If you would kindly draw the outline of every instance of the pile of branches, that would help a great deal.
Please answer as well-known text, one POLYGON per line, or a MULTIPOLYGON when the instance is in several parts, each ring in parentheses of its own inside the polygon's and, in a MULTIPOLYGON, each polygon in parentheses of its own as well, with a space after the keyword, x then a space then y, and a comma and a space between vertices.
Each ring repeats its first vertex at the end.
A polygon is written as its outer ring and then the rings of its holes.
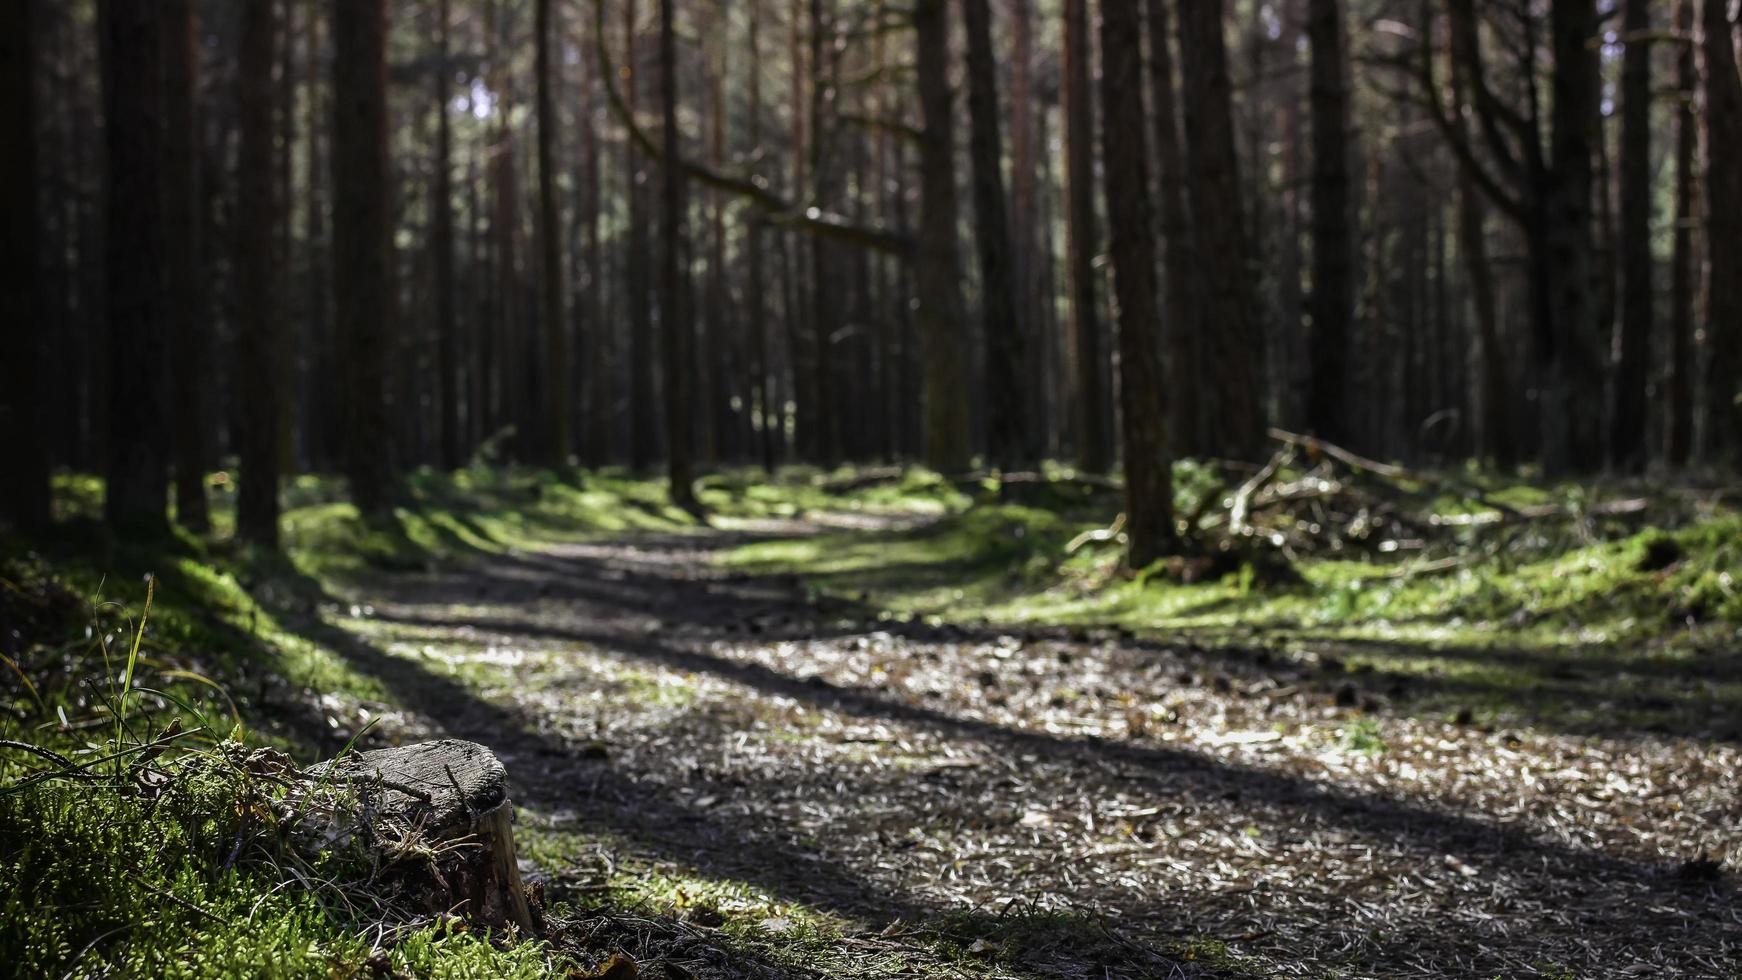
POLYGON ((1448 474, 1428 473, 1367 458, 1315 437, 1274 429, 1269 434, 1281 445, 1267 463, 1228 492, 1208 495, 1197 513, 1188 516, 1187 529, 1201 544, 1244 542, 1266 545, 1288 558, 1342 555, 1365 558, 1421 557, 1448 568, 1458 567, 1470 556, 1532 543, 1538 547, 1571 546, 1596 540, 1603 524, 1616 523, 1631 531, 1647 519, 1653 502, 1644 497, 1528 505, 1509 505, 1474 483, 1448 474))

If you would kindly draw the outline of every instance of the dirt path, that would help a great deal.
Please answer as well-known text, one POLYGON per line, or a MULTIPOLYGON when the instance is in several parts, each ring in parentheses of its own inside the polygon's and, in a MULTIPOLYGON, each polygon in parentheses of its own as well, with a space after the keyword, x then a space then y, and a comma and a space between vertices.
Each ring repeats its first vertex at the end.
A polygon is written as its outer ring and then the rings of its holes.
MULTIPOLYGON (((1359 724, 1362 700, 1309 660, 1143 643, 1116 634, 1019 632, 880 622, 859 610, 811 605, 796 581, 733 577, 710 565, 711 554, 748 539, 816 533, 817 524, 783 522, 690 536, 650 536, 479 560, 370 585, 332 635, 357 667, 379 677, 409 714, 398 723, 491 743, 506 759, 533 825, 605 837, 629 857, 741 882, 862 924, 864 940, 884 953, 910 928, 1004 944, 1019 921, 1009 909, 1059 908, 1103 915, 1120 938, 1074 925, 985 970, 1004 976, 1169 976, 1185 948, 1195 955, 1179 972, 1330 976, 1737 976, 1742 964, 1742 907, 1731 872, 1742 855, 1741 755, 1733 744, 1484 732, 1435 720, 1387 717, 1379 727, 1359 724)), ((866 976, 921 975, 948 968, 919 953, 867 957, 866 976)))

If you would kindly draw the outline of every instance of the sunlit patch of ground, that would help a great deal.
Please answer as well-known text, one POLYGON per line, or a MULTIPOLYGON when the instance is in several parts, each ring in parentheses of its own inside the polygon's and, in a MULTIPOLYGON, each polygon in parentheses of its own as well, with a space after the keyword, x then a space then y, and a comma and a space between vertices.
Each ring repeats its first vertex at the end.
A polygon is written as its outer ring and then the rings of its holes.
MULTIPOLYGON (((331 617, 360 640, 349 660, 431 726, 497 746, 518 785, 530 855, 587 922, 653 914, 671 942, 695 944, 697 969, 726 962, 835 975, 1127 976, 1208 975, 1725 975, 1742 955, 1742 919, 1733 876, 1742 860, 1741 756, 1733 742, 1613 727, 1601 735, 1557 725, 1504 727, 1411 709, 1424 674, 1397 681, 1379 654, 1299 636, 1226 643, 1085 627, 1002 626, 880 616, 878 605, 816 599, 815 583, 778 573, 721 572, 710 560, 725 549, 882 547, 893 570, 902 558, 861 514, 850 533, 784 517, 717 532, 560 544, 363 582, 356 593, 369 615, 331 617)), ((1430 676, 1453 691, 1470 678, 1449 669, 1430 676)), ((852 596, 851 577, 829 591, 852 596)))

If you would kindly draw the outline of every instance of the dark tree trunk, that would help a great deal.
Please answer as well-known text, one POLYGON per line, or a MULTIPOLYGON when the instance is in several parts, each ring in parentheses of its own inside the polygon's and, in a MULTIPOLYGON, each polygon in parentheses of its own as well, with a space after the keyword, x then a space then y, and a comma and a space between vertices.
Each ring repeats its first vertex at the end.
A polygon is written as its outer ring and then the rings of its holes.
POLYGON ((279 32, 273 3, 245 3, 241 12, 238 106, 239 123, 237 233, 234 240, 237 283, 240 479, 237 505, 237 535, 270 549, 278 546, 280 455, 279 448, 280 402, 279 339, 282 323, 274 245, 280 224, 273 125, 275 94, 269 67, 275 59, 279 32))
POLYGON ((174 476, 175 508, 178 523, 198 535, 208 532, 210 525, 206 486, 205 398, 208 387, 208 328, 201 278, 201 210, 197 104, 198 86, 198 26, 193 0, 163 0, 165 94, 164 197, 165 240, 172 340, 175 355, 171 363, 175 450, 174 476))
MULTIPOLYGON (((583 233, 584 298, 577 303, 576 345, 582 352, 588 380, 582 392, 584 457, 596 468, 612 460, 613 425, 615 394, 611 369, 615 360, 614 330, 607 320, 602 227, 603 223, 600 138, 594 100, 601 84, 597 58, 590 54, 583 58, 581 109, 582 168, 580 186, 583 233)), ((603 30, 602 21, 594 18, 594 29, 603 30)), ((600 45, 594 42, 587 50, 595 53, 600 45)))
MULTIPOLYGON (((799 441, 809 447, 812 459, 827 466, 839 460, 840 431, 833 374, 832 336, 838 327, 836 316, 845 307, 836 275, 838 260, 836 245, 820 239, 809 241, 812 263, 810 320, 810 383, 812 395, 809 413, 799 412, 798 425, 810 434, 799 441)), ((835 93, 830 67, 836 56, 827 47, 825 35, 830 28, 823 14, 823 0, 809 0, 810 149, 810 172, 813 207, 831 209, 839 192, 833 148, 836 133, 832 118, 835 93)))
MULTIPOLYGON (((764 227, 758 216, 752 216, 745 230, 746 268, 746 328, 750 340, 752 375, 751 395, 758 419, 758 454, 765 473, 773 474, 777 456, 776 409, 772 395, 772 373, 769 358, 767 307, 764 291, 763 247, 764 227)), ((758 157, 762 150, 762 79, 760 37, 762 0, 748 0, 748 57, 746 61, 749 76, 748 135, 750 152, 758 157)))
POLYGON ((691 462, 691 423, 687 366, 694 340, 687 297, 688 281, 684 272, 686 203, 677 115, 676 47, 673 0, 660 0, 659 70, 662 116, 661 185, 661 211, 662 265, 660 307, 662 329, 667 445, 668 494, 673 504, 688 510, 696 509, 691 462))
POLYGON ((1539 398, 1544 472, 1559 475, 1575 468, 1588 468, 1602 459, 1600 371, 1598 367, 1593 288, 1594 252, 1592 229, 1593 160, 1599 95, 1598 56, 1590 45, 1597 32, 1595 0, 1555 0, 1551 12, 1552 43, 1555 57, 1549 171, 1542 180, 1536 196, 1540 210, 1538 287, 1545 326, 1537 356, 1542 382, 1539 398))
POLYGON ((1207 287, 1205 373, 1208 384, 1198 390, 1214 393, 1214 414, 1211 418, 1215 449, 1224 455, 1249 456, 1258 452, 1267 436, 1260 379, 1265 378, 1263 342, 1253 308, 1255 292, 1241 199, 1229 70, 1223 27, 1224 0, 1195 0, 1182 6, 1180 21, 1180 53, 1188 145, 1188 161, 1199 263, 1207 287))
MULTIPOLYGON (((653 388, 655 366, 648 279, 649 257, 641 155, 633 139, 625 139, 625 170, 627 186, 627 244, 625 284, 628 291, 631 431, 630 466, 638 474, 648 471, 657 455, 658 443, 653 388)), ((624 13, 626 57, 629 72, 625 79, 625 97, 632 114, 636 105, 640 64, 637 58, 635 1, 625 0, 624 13)))
POLYGON ((1090 51, 1087 0, 1064 0, 1063 109, 1066 133, 1067 261, 1069 278, 1071 321, 1077 365, 1078 464, 1089 473, 1103 473, 1111 468, 1113 459, 1106 382, 1107 372, 1094 263, 1099 239, 1094 202, 1094 106, 1090 83, 1090 51))
MULTIPOLYGON (((1675 221, 1671 275, 1672 308, 1669 324, 1665 411, 1664 456, 1669 467, 1682 467, 1689 461, 1693 446, 1693 396, 1694 392, 1693 341, 1696 279, 1694 246, 1696 163, 1700 123, 1696 110, 1698 80, 1694 44, 1685 44, 1678 47, 1677 68, 1675 221)), ((1678 34, 1693 36, 1695 0, 1679 0, 1676 21, 1678 34)))
POLYGON ((563 269, 554 154, 556 119, 554 95, 556 67, 551 56, 556 28, 552 21, 552 0, 537 0, 535 14, 538 138, 537 149, 542 270, 542 308, 540 320, 544 336, 543 362, 544 408, 544 461, 553 468, 567 466, 572 445, 572 400, 567 327, 563 301, 563 269))
POLYGON ((1706 238, 1710 268, 1706 335, 1708 349, 1706 447, 1708 458, 1742 464, 1742 163, 1742 80, 1736 57, 1736 30, 1728 16, 1728 0, 1704 0, 1702 25, 1706 86, 1707 163, 1706 172, 1708 222, 1706 238))
POLYGON ((33 87, 35 52, 32 2, 11 2, 0 11, 0 138, 10 147, 0 155, 0 187, 6 196, 4 230, 0 232, 0 339, 0 444, 5 446, 5 465, 0 467, 0 519, 22 529, 43 529, 50 521, 49 461, 44 431, 47 420, 41 386, 47 309, 39 283, 39 250, 42 237, 38 204, 37 100, 33 87))
POLYGON ((435 171, 433 185, 432 240, 438 357, 437 362, 441 458, 442 468, 451 470, 461 466, 459 339, 455 303, 453 214, 451 180, 452 160, 449 109, 453 71, 450 64, 450 21, 449 0, 437 0, 437 50, 434 91, 437 120, 435 171))
POLYGON ((100 6, 108 168, 106 258, 109 323, 108 423, 105 516, 113 530, 152 533, 165 532, 170 449, 168 355, 170 316, 164 282, 167 244, 163 219, 163 72, 159 5, 128 0, 103 0, 100 6))
POLYGON ((966 471, 970 464, 968 391, 966 381, 966 345, 963 330, 957 245, 957 206, 954 167, 954 121, 948 73, 949 46, 946 0, 916 0, 912 14, 916 37, 916 74, 924 129, 920 140, 921 212, 916 259, 917 324, 924 350, 924 397, 926 416, 926 460, 932 467, 947 473, 966 471))
POLYGON ((1155 151, 1159 172, 1160 215, 1166 277, 1165 303, 1172 446, 1179 452, 1207 452, 1215 448, 1201 443, 1202 409, 1197 393, 1202 367, 1203 324, 1190 210, 1187 201, 1187 175, 1181 139, 1170 14, 1165 0, 1148 0, 1151 82, 1155 151))
POLYGON ((343 411, 341 434, 353 501, 366 516, 385 515, 393 502, 393 469, 387 397, 387 353, 393 329, 392 196, 388 150, 387 88, 385 50, 387 21, 385 0, 334 0, 331 9, 333 45, 333 120, 332 159, 335 333, 344 348, 338 353, 343 411))
POLYGON ((1141 25, 1139 0, 1103 0, 1101 32, 1105 183, 1120 349, 1120 384, 1128 543, 1127 564, 1140 569, 1176 550, 1166 389, 1161 363, 1161 330, 1156 303, 1155 267, 1144 134, 1146 129, 1142 93, 1141 25))
POLYGON ((1643 468, 1646 458, 1646 403, 1651 360, 1650 348, 1654 298, 1651 238, 1652 195, 1651 152, 1651 45, 1646 36, 1652 28, 1649 0, 1627 0, 1624 24, 1626 46, 1621 95, 1620 192, 1619 240, 1622 304, 1614 383, 1615 398, 1610 446, 1611 461, 1619 468, 1633 473, 1643 468))
POLYGON ((1037 456, 1027 412, 1026 371, 1026 346, 1016 307, 1012 243, 1003 175, 996 70, 988 0, 961 0, 967 51, 968 102, 976 242, 980 259, 983 329, 985 334, 988 400, 988 439, 991 461, 1010 470, 1032 463, 1037 456))
POLYGON ((1329 441, 1346 444, 1354 434, 1350 413, 1351 385, 1348 367, 1353 309, 1352 261, 1353 257, 1348 164, 1348 67, 1340 6, 1337 0, 1309 0, 1307 28, 1312 53, 1310 94, 1313 135, 1312 216, 1313 284, 1309 308, 1312 322, 1308 422, 1314 432, 1329 441))

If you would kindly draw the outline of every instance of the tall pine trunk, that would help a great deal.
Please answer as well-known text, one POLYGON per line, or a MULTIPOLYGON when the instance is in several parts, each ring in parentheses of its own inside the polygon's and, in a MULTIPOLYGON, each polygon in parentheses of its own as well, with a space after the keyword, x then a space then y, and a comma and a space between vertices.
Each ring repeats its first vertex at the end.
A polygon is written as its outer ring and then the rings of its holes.
POLYGON ((537 150, 542 270, 542 306, 540 321, 544 335, 543 356, 545 463, 554 467, 566 467, 572 446, 572 399, 567 327, 563 299, 562 234, 557 200, 554 152, 556 121, 554 98, 556 68, 551 55, 556 29, 552 21, 552 0, 538 0, 535 13, 536 107, 538 122, 537 150))
POLYGON ((985 334, 988 401, 988 439, 991 460, 1008 470, 1033 461, 1037 455, 1027 414, 1026 347, 1016 307, 1012 241, 1003 175, 995 60, 988 0, 961 0, 967 51, 968 101, 976 241, 980 263, 983 330, 985 334))
POLYGON ((388 117, 385 48, 387 25, 385 0, 334 0, 331 9, 333 48, 333 129, 332 148, 334 309, 343 410, 341 436, 352 498, 363 514, 376 517, 386 514, 393 503, 393 469, 387 394, 387 354, 393 328, 392 195, 388 149, 388 117))
POLYGON ((1354 435, 1349 405, 1353 394, 1349 369, 1353 311, 1353 253, 1348 162, 1348 67, 1340 6, 1337 0, 1309 0, 1307 30, 1312 54, 1310 95, 1313 136, 1312 214, 1313 284, 1309 306, 1312 325, 1310 354, 1311 370, 1308 410, 1308 424, 1317 435, 1334 442, 1346 442, 1354 435))
POLYGON ((151 534, 167 531, 167 487, 169 476, 169 380, 168 373, 170 314, 164 282, 167 243, 163 218, 163 83, 160 6, 128 0, 104 0, 100 5, 108 175, 106 251, 109 367, 105 518, 113 529, 151 534))
MULTIPOLYGON (((1693 398, 1694 392, 1693 343, 1696 282, 1694 228, 1696 220, 1695 195, 1699 121, 1696 105, 1698 81, 1694 44, 1678 45, 1677 63, 1675 215, 1671 277, 1672 306, 1669 326, 1665 411, 1664 457, 1670 467, 1685 466, 1693 449, 1693 398)), ((1678 34, 1693 36, 1695 0, 1678 0, 1676 23, 1678 34)))
POLYGON ((1110 414, 1107 401, 1107 371, 1094 262, 1099 239, 1094 201, 1095 118, 1091 79, 1087 0, 1063 0, 1063 114, 1065 119, 1067 240, 1071 327, 1075 347, 1076 369, 1077 458, 1079 466, 1089 473, 1103 473, 1111 468, 1113 456, 1110 414))
POLYGON ((455 300, 453 212, 451 180, 452 165, 450 108, 452 77, 450 62, 450 0, 438 0, 436 7, 437 27, 437 54, 434 75, 434 94, 437 123, 431 243, 433 255, 437 342, 437 360, 441 464, 444 469, 454 469, 463 464, 460 427, 460 395, 459 342, 455 300))
POLYGON ((1624 25, 1625 51, 1621 97, 1619 257, 1622 295, 1615 368, 1610 453, 1614 466, 1633 473, 1643 468, 1647 456, 1646 429, 1647 388, 1650 376, 1654 305, 1654 263, 1651 245, 1652 190, 1651 155, 1651 43, 1647 36, 1652 27, 1650 0, 1626 0, 1624 25))
POLYGON ((683 266, 685 253, 684 226, 686 207, 677 114, 675 26, 673 0, 660 0, 659 71, 662 117, 661 186, 661 260, 660 315, 662 328, 667 444, 668 495, 675 505, 690 510, 696 509, 691 464, 691 422, 687 370, 693 332, 689 319, 688 285, 683 266))
POLYGON ((1101 32, 1105 183, 1120 351, 1120 390, 1128 541, 1127 564, 1140 569, 1176 550, 1165 378, 1161 366, 1161 326, 1156 305, 1155 267, 1145 145, 1139 0, 1103 0, 1101 32))
POLYGON ((1266 428, 1261 383, 1265 375, 1263 341, 1254 309, 1256 297, 1242 205, 1235 141, 1231 83, 1223 24, 1224 0, 1194 0, 1181 6, 1180 53, 1188 146, 1188 164, 1199 265, 1207 287, 1206 306, 1205 385, 1199 385, 1208 408, 1213 399, 1208 446, 1223 455, 1253 456, 1264 442, 1266 428))
POLYGON ((970 466, 969 411, 959 275, 960 266, 956 240, 958 215, 954 166, 954 119, 950 86, 947 8, 945 0, 916 0, 912 13, 916 37, 916 73, 924 128, 920 140, 921 211, 916 260, 917 327, 923 344, 926 459, 931 466, 946 473, 965 471, 970 466))
POLYGON ((5 194, 7 216, 0 234, 0 323, 4 323, 4 341, 0 343, 0 443, 6 446, 6 463, 0 467, 0 519, 20 528, 40 529, 50 522, 49 460, 44 435, 43 391, 38 386, 43 373, 46 314, 38 268, 41 229, 38 205, 37 101, 33 85, 35 57, 31 2, 12 2, 0 9, 0 136, 10 147, 0 158, 0 192, 5 194))
POLYGON ((238 104, 239 128, 236 256, 240 425, 238 435, 240 479, 237 507, 237 534, 256 544, 274 548, 278 545, 280 461, 280 400, 282 396, 278 358, 282 321, 274 246, 280 223, 273 125, 275 96, 270 69, 276 55, 278 28, 272 3, 249 3, 242 7, 238 104))
POLYGON ((1703 0, 1702 46, 1706 83, 1707 168, 1706 175, 1708 225, 1705 233, 1709 262, 1709 291, 1706 334, 1708 350, 1706 448, 1708 458, 1742 464, 1742 164, 1742 79, 1735 54, 1736 30, 1728 16, 1728 0, 1703 0))

